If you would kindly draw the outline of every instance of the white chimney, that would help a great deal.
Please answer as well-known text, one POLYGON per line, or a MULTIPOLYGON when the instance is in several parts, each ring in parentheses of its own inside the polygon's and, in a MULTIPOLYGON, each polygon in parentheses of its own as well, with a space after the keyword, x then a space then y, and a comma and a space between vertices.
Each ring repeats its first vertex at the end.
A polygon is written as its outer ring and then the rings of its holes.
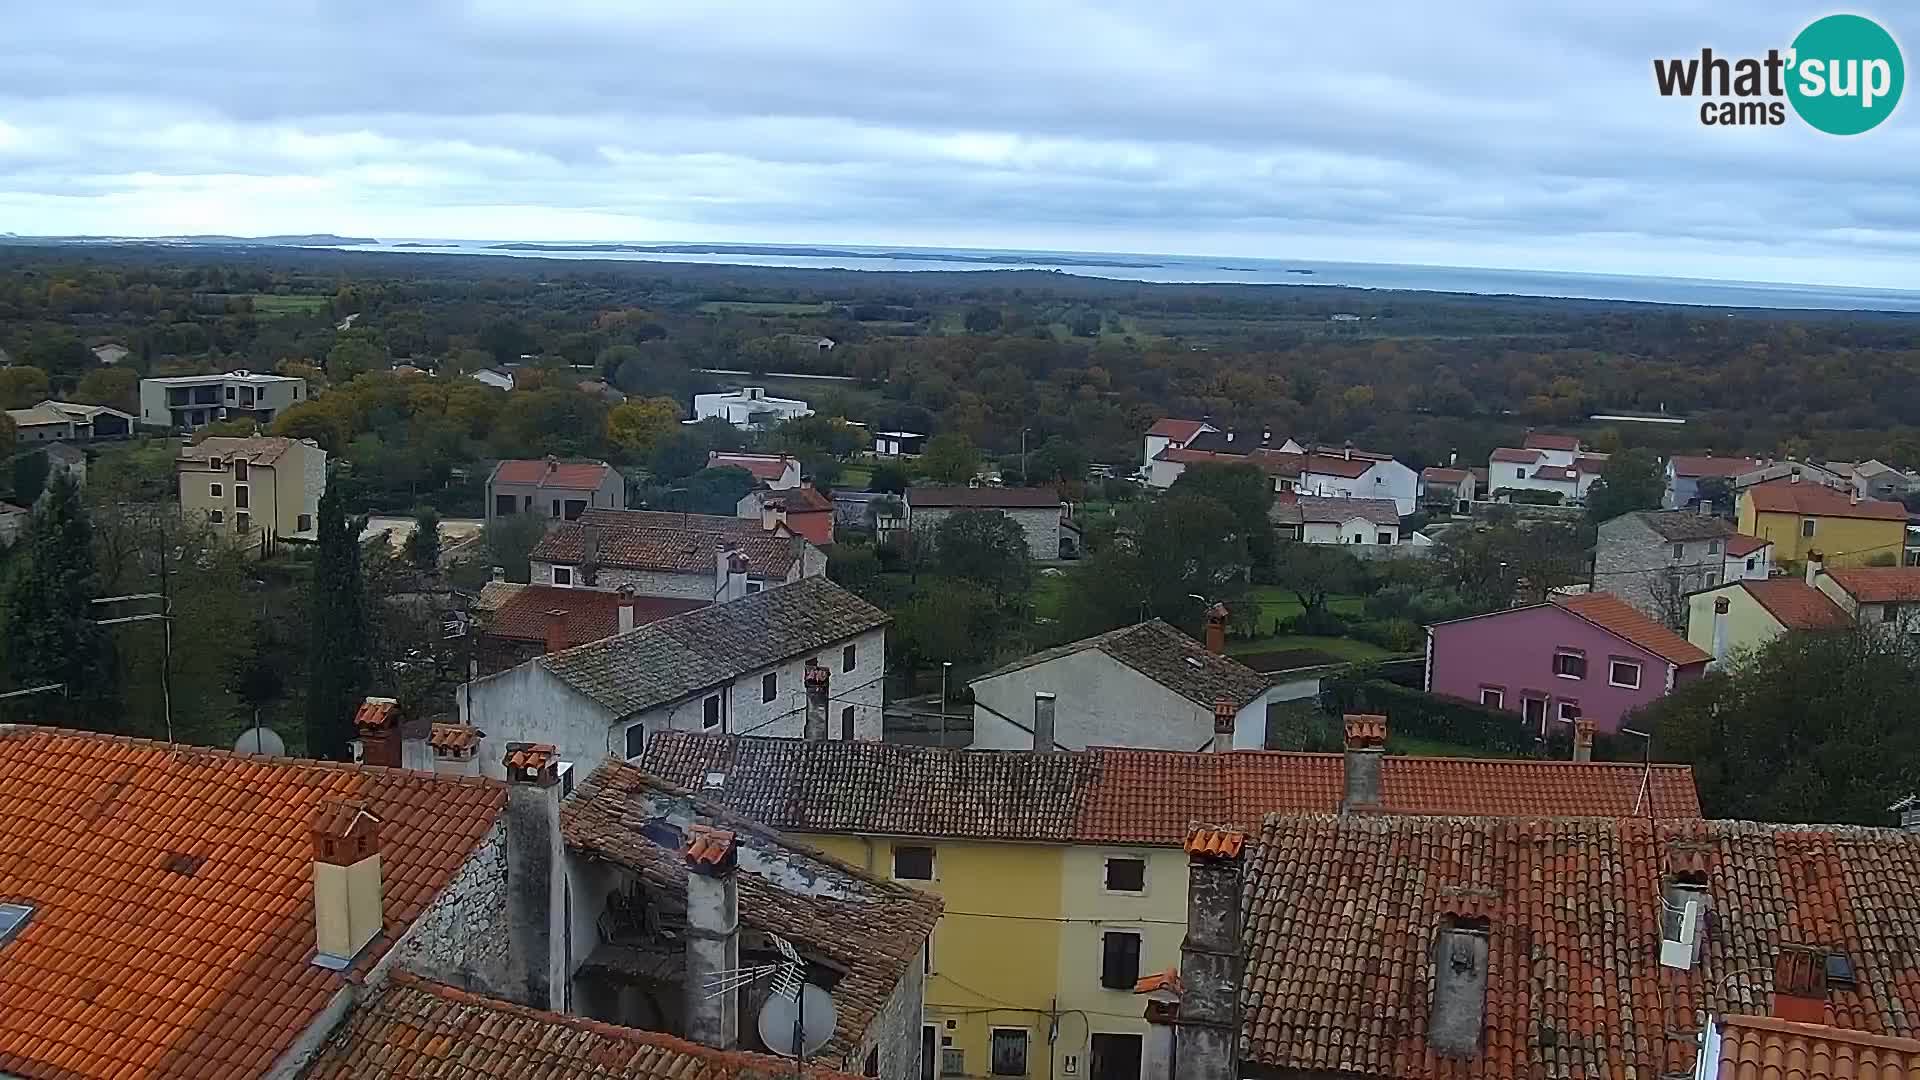
POLYGON ((365 801, 335 800, 322 803, 316 810, 311 823, 316 944, 315 965, 342 971, 384 926, 381 859, 379 851, 381 819, 370 811, 365 801))
POLYGON ((1714 602, 1714 612, 1712 628, 1712 652, 1714 659, 1711 667, 1718 669, 1724 662, 1727 652, 1727 616, 1730 609, 1730 600, 1726 597, 1717 597, 1714 602))
POLYGON ((1805 571, 1805 583, 1809 586, 1814 586, 1824 566, 1824 555, 1819 549, 1812 549, 1807 552, 1805 571))
POLYGON ((634 629, 636 622, 636 588, 630 584, 623 584, 617 589, 619 597, 617 604, 618 620, 617 624, 618 632, 624 634, 634 629))

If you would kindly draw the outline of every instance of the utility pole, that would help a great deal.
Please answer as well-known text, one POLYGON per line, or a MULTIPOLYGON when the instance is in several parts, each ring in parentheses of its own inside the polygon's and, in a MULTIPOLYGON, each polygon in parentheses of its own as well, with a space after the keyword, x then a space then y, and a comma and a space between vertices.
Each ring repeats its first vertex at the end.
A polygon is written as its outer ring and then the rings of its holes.
POLYGON ((1028 428, 1022 427, 1021 432, 1021 452, 1022 480, 1023 486, 1030 482, 1027 454, 1027 440, 1028 428))
POLYGON ((952 661, 943 661, 940 704, 940 716, 938 738, 938 744, 942 749, 946 748, 947 730, 946 721, 947 717, 948 683, 949 676, 952 665, 952 661))

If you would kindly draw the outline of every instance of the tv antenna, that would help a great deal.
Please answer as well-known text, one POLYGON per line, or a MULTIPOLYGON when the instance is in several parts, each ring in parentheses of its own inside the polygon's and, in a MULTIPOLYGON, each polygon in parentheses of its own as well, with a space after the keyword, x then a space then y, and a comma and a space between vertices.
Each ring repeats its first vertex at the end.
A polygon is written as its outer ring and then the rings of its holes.
POLYGON ((771 1053, 802 1063, 831 1040, 837 1024, 837 1010, 829 992, 804 980, 805 962, 791 943, 778 934, 768 934, 781 958, 778 962, 717 972, 706 982, 710 998, 733 992, 765 979, 771 992, 759 1011, 757 1027, 761 1040, 771 1053))

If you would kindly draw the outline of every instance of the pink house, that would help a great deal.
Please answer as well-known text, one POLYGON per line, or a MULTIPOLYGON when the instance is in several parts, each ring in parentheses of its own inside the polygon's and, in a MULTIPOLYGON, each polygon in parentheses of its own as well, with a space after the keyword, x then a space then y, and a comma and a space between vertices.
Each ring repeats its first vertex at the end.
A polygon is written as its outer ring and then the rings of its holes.
POLYGON ((1600 731, 1615 732, 1626 713, 1702 675, 1711 656, 1609 593, 1591 593, 1432 625, 1428 630, 1426 687, 1427 691, 1519 713, 1546 733, 1552 724, 1588 717, 1600 731))

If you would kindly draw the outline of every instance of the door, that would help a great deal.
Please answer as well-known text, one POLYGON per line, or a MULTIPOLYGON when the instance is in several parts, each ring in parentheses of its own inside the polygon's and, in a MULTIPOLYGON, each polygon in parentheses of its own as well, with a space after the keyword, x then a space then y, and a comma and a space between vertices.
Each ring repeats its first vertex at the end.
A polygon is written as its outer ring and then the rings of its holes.
POLYGON ((923 1025, 922 1029, 920 1074, 921 1080, 935 1080, 938 1065, 939 1051, 937 1041, 937 1028, 932 1025, 923 1025))
POLYGON ((1547 713, 1547 700, 1542 697, 1530 697, 1523 698, 1523 715, 1526 722, 1536 731, 1544 732, 1547 713))
POLYGON ((1142 1036, 1135 1034, 1094 1033, 1091 1038, 1091 1055, 1089 1080, 1141 1080, 1142 1036))

